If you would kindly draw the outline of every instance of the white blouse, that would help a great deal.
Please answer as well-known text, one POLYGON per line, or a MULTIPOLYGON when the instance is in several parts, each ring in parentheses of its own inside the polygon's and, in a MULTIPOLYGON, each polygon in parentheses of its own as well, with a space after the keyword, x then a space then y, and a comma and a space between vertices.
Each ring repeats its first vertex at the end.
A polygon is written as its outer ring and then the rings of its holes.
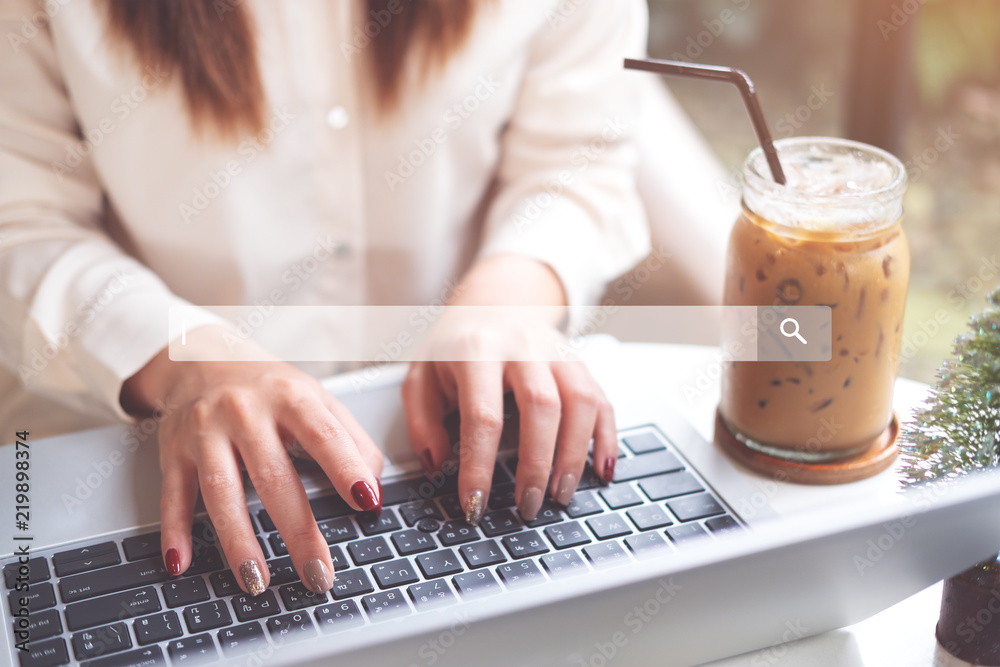
POLYGON ((109 47, 104 16, 89 0, 3 0, 0 11, 0 182, 0 440, 33 422, 39 431, 67 430, 114 417, 127 420, 118 403, 122 383, 168 344, 167 317, 169 306, 250 304, 280 296, 285 304, 419 304, 446 297, 476 256, 509 252, 536 258, 555 269, 572 304, 595 300, 606 283, 647 254, 649 234, 634 183, 634 123, 637 74, 622 71, 622 58, 644 55, 647 18, 643 0, 504 0, 483 6, 466 45, 439 74, 404 98, 400 110, 384 120, 376 117, 366 92, 365 33, 377 31, 379 17, 363 15, 364 3, 345 0, 250 0, 269 117, 265 131, 229 143, 197 137, 188 122, 179 85, 159 70, 144 71, 109 47), (55 413, 72 407, 80 420, 55 413))

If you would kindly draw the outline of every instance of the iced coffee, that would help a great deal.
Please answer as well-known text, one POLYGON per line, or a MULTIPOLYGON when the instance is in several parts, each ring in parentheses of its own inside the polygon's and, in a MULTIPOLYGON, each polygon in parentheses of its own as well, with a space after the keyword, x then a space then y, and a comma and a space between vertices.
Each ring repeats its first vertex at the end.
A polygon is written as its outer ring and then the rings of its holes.
POLYGON ((832 359, 827 362, 732 362, 723 376, 720 416, 725 427, 743 444, 771 456, 806 462, 834 461, 861 453, 878 440, 892 420, 892 396, 899 355, 909 271, 909 253, 901 222, 905 169, 897 159, 884 151, 859 143, 823 138, 795 138, 775 143, 788 181, 782 186, 772 180, 760 148, 750 155, 744 169, 743 210, 730 235, 724 301, 728 305, 828 305, 832 310, 832 359))

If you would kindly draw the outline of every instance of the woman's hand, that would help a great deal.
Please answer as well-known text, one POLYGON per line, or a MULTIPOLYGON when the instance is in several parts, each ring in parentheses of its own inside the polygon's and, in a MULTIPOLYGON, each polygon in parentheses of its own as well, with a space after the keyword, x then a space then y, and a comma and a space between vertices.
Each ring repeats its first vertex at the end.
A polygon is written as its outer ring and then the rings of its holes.
MULTIPOLYGON (((381 508, 379 477, 382 467, 382 453, 353 418, 314 378, 283 362, 271 360, 262 351, 258 362, 170 362, 165 350, 124 384, 121 403, 128 410, 141 413, 160 403, 175 406, 159 425, 160 461, 163 479, 161 503, 161 538, 164 560, 171 575, 180 575, 191 565, 192 517, 199 489, 227 560, 243 590, 256 596, 269 585, 269 572, 248 516, 240 469, 244 465, 257 492, 284 541, 297 572, 306 586, 317 593, 331 589, 334 578, 329 548, 321 534, 286 448, 296 441, 321 466, 342 498, 358 511, 381 508)), ((220 338, 218 328, 206 327, 188 334, 188 343, 220 338)))
MULTIPOLYGON (((569 504, 583 472, 592 438, 594 468, 606 481, 612 478, 618 453, 614 412, 603 392, 582 363, 574 361, 504 361, 512 357, 547 358, 545 354, 524 354, 525 349, 549 350, 556 334, 555 322, 499 322, 472 327, 466 322, 440 322, 431 335, 429 357, 434 358, 434 348, 446 350, 438 361, 413 362, 402 389, 410 441, 429 475, 440 468, 452 450, 442 422, 445 415, 457 408, 461 414, 458 493, 469 522, 476 525, 486 508, 503 422, 503 393, 512 391, 520 413, 520 426, 515 501, 525 521, 535 519, 547 490, 558 503, 569 504), (454 361, 458 358, 494 361, 454 361)), ((458 304, 498 305, 498 293, 520 305, 553 305, 563 299, 561 287, 551 270, 533 260, 506 256, 483 261, 475 267, 459 289, 458 304), (513 275, 530 286, 531 296, 520 293, 513 275)))

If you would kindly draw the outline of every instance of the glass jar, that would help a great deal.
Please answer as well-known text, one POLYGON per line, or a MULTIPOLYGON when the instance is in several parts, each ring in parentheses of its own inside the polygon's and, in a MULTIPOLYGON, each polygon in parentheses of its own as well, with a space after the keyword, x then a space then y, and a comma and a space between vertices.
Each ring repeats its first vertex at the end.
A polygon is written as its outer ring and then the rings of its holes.
POLYGON ((885 151, 861 143, 831 138, 803 137, 775 142, 788 182, 782 186, 773 181, 761 148, 752 151, 744 167, 742 212, 732 229, 727 258, 724 304, 729 305, 828 305, 832 310, 832 360, 825 362, 731 362, 723 373, 720 415, 723 424, 740 443, 765 455, 798 462, 826 462, 852 457, 875 444, 892 421, 892 394, 897 371, 909 272, 909 252, 901 222, 906 173, 900 161, 885 151))

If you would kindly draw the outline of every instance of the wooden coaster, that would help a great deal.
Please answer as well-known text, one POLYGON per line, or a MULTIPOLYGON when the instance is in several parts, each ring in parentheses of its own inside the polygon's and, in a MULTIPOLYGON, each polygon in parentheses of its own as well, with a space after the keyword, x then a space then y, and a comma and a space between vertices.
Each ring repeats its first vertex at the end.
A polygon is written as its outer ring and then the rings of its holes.
POLYGON ((791 461, 771 456, 751 449, 734 437, 723 422, 717 409, 715 424, 714 441, 727 454, 750 469, 772 477, 780 472, 785 481, 806 484, 836 484, 856 481, 870 477, 888 468, 898 455, 899 449, 896 443, 899 431, 899 421, 895 412, 889 425, 870 447, 863 452, 833 462, 811 463, 791 461))

